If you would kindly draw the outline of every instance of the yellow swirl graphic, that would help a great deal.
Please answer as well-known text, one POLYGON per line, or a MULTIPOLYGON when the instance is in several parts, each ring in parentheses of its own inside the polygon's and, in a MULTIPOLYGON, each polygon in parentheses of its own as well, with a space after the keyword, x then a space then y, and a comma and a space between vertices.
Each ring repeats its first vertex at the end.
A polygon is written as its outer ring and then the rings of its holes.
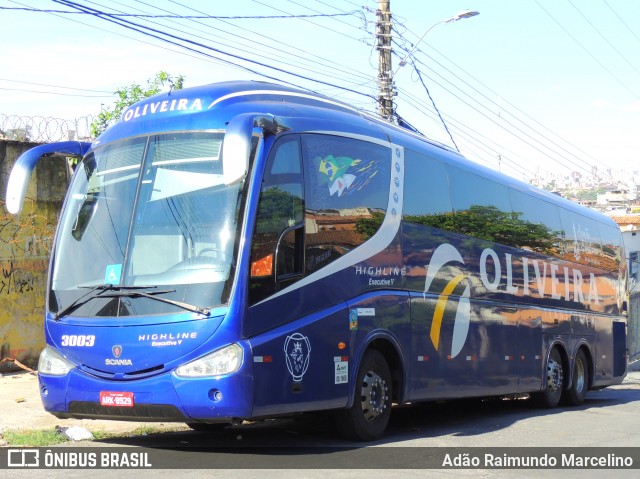
POLYGON ((448 298, 452 293, 458 284, 465 278, 465 274, 460 274, 452 279, 446 286, 438 298, 435 309, 430 334, 431 339, 437 351, 439 347, 440 332, 445 309, 448 298))

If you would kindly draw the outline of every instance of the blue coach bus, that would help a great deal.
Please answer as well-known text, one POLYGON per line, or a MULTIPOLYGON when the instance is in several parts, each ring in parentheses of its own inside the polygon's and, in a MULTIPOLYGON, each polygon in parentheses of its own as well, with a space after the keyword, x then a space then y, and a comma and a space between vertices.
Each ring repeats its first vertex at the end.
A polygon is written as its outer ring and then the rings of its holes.
POLYGON ((183 422, 196 429, 310 411, 333 411, 339 431, 351 439, 370 440, 379 437, 387 427, 392 405, 443 399, 527 394, 545 407, 584 402, 586 391, 620 383, 626 375, 626 266, 619 228, 605 216, 475 164, 443 146, 326 97, 296 89, 260 82, 227 82, 167 93, 144 100, 126 110, 121 120, 92 143, 64 142, 39 146, 25 153, 14 166, 7 190, 7 209, 19 212, 29 177, 41 156, 82 156, 71 183, 58 226, 52 253, 45 316, 46 345, 38 366, 44 408, 58 417, 183 422))

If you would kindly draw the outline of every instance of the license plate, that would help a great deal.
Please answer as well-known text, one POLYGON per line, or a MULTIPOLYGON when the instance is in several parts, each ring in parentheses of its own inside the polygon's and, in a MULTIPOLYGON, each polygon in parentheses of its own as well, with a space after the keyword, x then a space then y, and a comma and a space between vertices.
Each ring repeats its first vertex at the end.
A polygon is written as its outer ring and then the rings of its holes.
POLYGON ((100 402, 101 406, 110 407, 134 407, 134 396, 132 392, 116 392, 100 391, 100 402))

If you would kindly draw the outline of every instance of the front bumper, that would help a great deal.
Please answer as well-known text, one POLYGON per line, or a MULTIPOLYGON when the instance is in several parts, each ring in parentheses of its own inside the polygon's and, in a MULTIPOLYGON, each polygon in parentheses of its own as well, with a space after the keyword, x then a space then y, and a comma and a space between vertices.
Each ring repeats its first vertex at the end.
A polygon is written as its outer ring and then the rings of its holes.
POLYGON ((252 383, 249 375, 242 369, 235 373, 227 376, 200 378, 180 378, 169 372, 143 379, 120 381, 98 378, 75 368, 66 377, 39 375, 40 393, 45 410, 61 418, 94 419, 152 422, 231 422, 239 418, 243 419, 250 418, 252 414, 252 383), (133 406, 103 406, 100 402, 100 392, 124 392, 133 394, 133 406))

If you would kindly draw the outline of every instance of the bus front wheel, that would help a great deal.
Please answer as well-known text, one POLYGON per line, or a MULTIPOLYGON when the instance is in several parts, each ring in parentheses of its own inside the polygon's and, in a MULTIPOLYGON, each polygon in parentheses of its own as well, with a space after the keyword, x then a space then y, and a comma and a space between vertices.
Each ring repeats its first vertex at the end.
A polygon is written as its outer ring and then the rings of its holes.
POLYGON ((565 374, 560 350, 555 346, 550 353, 547 365, 545 377, 545 390, 533 394, 532 398, 538 406, 546 408, 552 408, 558 405, 562 395, 565 382, 564 375, 565 374))
POLYGON ((359 369, 355 387, 353 404, 350 408, 337 411, 335 415, 336 425, 339 433, 346 438, 355 440, 370 441, 379 438, 386 428, 390 418, 392 395, 392 379, 390 369, 384 357, 378 350, 368 350, 364 355, 359 369))

